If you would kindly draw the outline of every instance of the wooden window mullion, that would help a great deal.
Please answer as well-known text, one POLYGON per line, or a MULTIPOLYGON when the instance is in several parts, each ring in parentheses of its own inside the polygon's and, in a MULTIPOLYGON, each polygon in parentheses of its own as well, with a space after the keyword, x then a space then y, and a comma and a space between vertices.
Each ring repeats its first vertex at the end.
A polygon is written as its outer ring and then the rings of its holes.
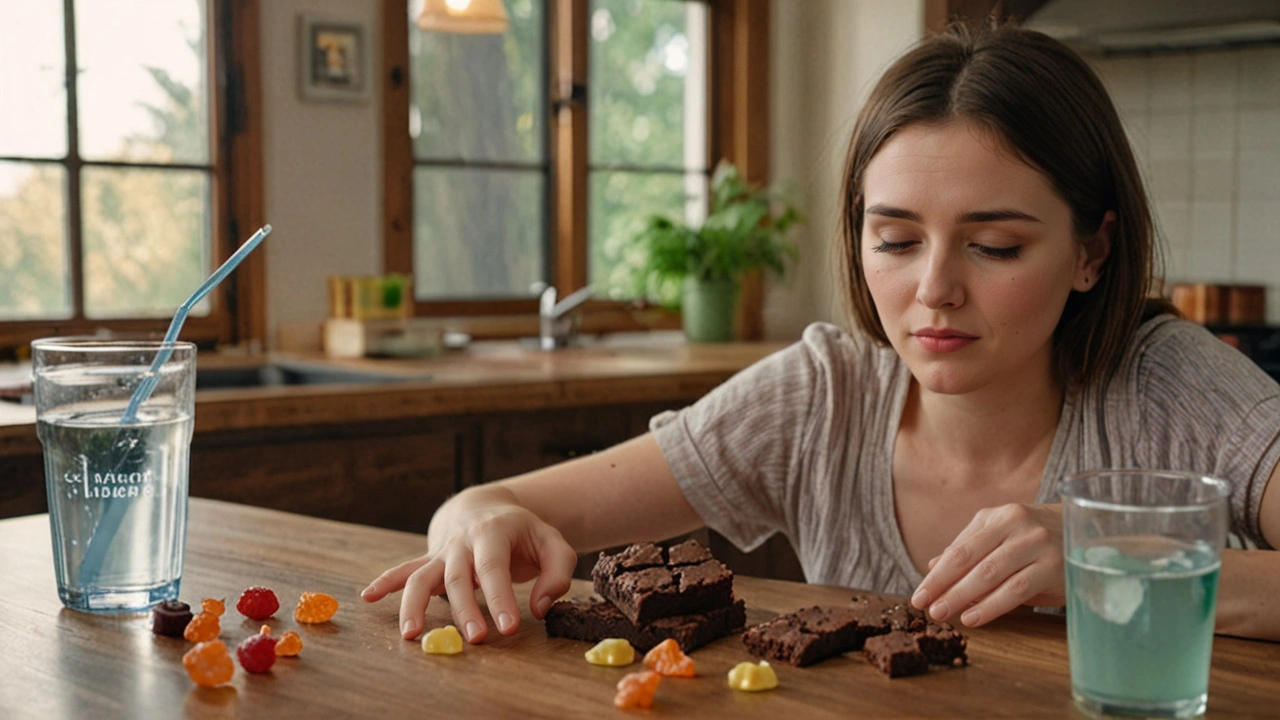
POLYGON ((561 296, 588 284, 588 128, 587 105, 588 59, 588 0, 556 0, 554 52, 555 80, 554 120, 555 132, 553 187, 555 212, 554 273, 551 282, 557 286, 561 296))

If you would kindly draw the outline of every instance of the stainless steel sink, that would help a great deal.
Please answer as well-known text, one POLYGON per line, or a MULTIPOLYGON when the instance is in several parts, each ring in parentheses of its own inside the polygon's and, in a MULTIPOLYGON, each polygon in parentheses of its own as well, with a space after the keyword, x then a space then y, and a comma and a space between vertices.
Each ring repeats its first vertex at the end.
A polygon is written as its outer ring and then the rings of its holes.
POLYGON ((258 365, 220 368, 196 368, 196 390, 206 390, 309 385, 389 383, 400 382, 419 382, 431 379, 429 375, 404 375, 361 371, 301 362, 279 360, 258 365))

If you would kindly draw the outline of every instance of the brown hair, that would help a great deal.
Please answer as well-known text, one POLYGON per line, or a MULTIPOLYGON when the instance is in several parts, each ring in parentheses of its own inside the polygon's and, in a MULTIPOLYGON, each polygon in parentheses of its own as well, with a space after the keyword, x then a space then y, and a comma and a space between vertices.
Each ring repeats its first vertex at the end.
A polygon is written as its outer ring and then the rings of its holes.
POLYGON ((860 250, 863 215, 863 180, 868 163, 897 131, 914 124, 937 124, 961 118, 991 130, 1019 158, 1044 174, 1071 210, 1075 235, 1082 239, 1095 235, 1109 209, 1117 213, 1110 252, 1095 286, 1088 293, 1071 292, 1055 332, 1055 369, 1061 380, 1086 386, 1110 376, 1119 366, 1143 318, 1172 309, 1162 300, 1149 300, 1158 260, 1151 214, 1140 175, 1114 106, 1098 77, 1074 51, 1044 34, 1008 26, 988 30, 955 25, 943 34, 926 38, 894 63, 879 80, 858 117, 848 152, 843 183, 839 250, 847 300, 860 327, 879 342, 889 343, 866 284, 860 250))

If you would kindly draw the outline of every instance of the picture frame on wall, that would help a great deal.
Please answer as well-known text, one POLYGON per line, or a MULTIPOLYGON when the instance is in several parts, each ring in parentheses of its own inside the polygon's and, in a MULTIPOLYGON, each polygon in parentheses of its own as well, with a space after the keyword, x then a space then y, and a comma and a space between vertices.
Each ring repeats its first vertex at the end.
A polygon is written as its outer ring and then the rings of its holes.
POLYGON ((345 102, 364 103, 370 98, 369 57, 366 26, 359 21, 337 21, 304 14, 299 16, 299 90, 302 100, 317 102, 345 102))

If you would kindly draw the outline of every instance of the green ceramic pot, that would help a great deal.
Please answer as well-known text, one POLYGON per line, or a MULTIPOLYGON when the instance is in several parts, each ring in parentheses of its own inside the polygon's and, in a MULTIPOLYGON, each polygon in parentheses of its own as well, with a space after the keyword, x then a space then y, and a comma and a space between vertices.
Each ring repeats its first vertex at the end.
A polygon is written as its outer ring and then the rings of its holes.
POLYGON ((734 280, 703 280, 691 277, 685 277, 682 290, 682 313, 684 333, 690 342, 711 343, 732 341, 734 337, 735 314, 740 285, 734 280))

